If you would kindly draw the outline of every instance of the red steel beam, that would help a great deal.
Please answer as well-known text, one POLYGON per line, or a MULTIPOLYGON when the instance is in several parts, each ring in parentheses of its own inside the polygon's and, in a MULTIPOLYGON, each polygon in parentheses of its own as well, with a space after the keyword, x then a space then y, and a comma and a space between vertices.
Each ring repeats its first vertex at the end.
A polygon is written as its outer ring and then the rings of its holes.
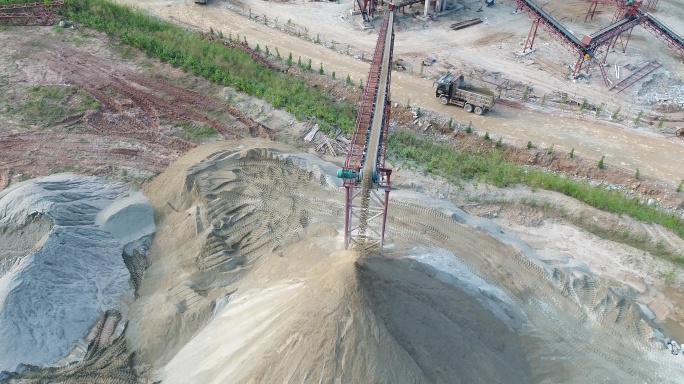
MULTIPOLYGON (((378 86, 380 82, 380 76, 384 44, 383 40, 379 38, 371 62, 369 73, 362 97, 350 146, 345 163, 344 168, 349 169, 355 172, 359 172, 364 156, 364 150, 366 146, 367 135, 370 128, 375 107, 373 103, 378 90, 378 86)), ((388 25, 388 19, 385 18, 379 32, 379 36, 386 36, 388 25)), ((367 157, 372 154, 366 154, 367 157)))
POLYGON ((641 10, 638 10, 638 13, 643 16, 643 21, 642 26, 658 38, 677 53, 684 60, 684 37, 681 36, 661 21, 641 10))
POLYGON ((64 1, 58 0, 59 1, 45 2, 26 3, 18 4, 12 4, 4 5, 0 6, 0 11, 8 10, 13 9, 39 8, 55 7, 59 6, 64 5, 64 1))

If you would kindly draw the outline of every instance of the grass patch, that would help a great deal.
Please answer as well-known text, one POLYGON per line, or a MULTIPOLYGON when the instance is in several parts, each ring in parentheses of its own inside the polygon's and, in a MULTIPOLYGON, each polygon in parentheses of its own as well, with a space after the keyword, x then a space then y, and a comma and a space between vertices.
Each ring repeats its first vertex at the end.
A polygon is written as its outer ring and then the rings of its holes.
POLYGON ((203 124, 199 125, 183 121, 181 122, 174 122, 170 124, 182 129, 176 134, 185 140, 195 142, 202 142, 214 138, 218 136, 218 132, 213 127, 203 124))
POLYGON ((355 109, 350 103, 339 103, 319 90, 309 88, 305 82, 292 76, 266 68, 255 62, 242 49, 232 49, 202 38, 197 32, 184 30, 183 28, 136 10, 104 0, 67 0, 66 5, 59 10, 63 15, 88 27, 100 30, 117 37, 123 42, 139 49, 151 57, 156 57, 165 62, 218 84, 231 86, 238 90, 267 101, 277 108, 283 108, 302 121, 315 116, 321 129, 329 133, 338 127, 349 134, 353 129, 355 120, 355 109))
POLYGON ((100 106, 98 102, 85 92, 71 86, 51 85, 49 86, 35 86, 28 88, 27 94, 21 98, 12 106, 8 106, 6 110, 9 114, 15 116, 24 125, 36 125, 44 128, 55 124, 70 116, 93 109, 98 109, 100 106))
POLYGON ((488 145, 486 150, 477 148, 459 149, 447 144, 437 144, 406 132, 395 132, 389 135, 388 155, 392 158, 406 160, 424 168, 425 172, 442 176, 455 183, 459 179, 484 181, 499 187, 505 187, 520 184, 524 184, 534 189, 543 189, 558 192, 576 199, 596 208, 609 212, 632 217, 640 221, 659 224, 675 232, 679 237, 684 238, 684 222, 676 216, 642 204, 635 198, 627 198, 618 191, 606 189, 600 186, 593 186, 585 181, 576 181, 555 173, 519 165, 506 160, 506 150, 502 148, 492 148, 488 145))

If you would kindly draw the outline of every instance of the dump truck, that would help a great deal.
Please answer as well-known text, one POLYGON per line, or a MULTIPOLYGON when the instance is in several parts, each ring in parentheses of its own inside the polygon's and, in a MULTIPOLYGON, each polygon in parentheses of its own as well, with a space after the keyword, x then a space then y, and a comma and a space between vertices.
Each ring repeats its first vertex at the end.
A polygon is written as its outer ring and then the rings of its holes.
POLYGON ((495 102, 498 97, 488 89, 482 88, 483 89, 466 86, 463 75, 455 76, 449 73, 437 79, 436 97, 438 97, 443 105, 454 104, 462 107, 468 112, 474 112, 480 115, 492 108, 495 102))

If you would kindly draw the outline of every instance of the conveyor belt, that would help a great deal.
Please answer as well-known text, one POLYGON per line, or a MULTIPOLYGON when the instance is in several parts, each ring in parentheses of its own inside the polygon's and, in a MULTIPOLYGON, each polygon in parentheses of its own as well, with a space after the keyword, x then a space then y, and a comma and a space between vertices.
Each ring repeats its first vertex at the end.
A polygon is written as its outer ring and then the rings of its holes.
POLYGON ((573 33, 560 23, 533 1, 529 0, 517 0, 518 4, 523 5, 526 7, 540 18, 549 26, 553 28, 556 32, 562 36, 569 42, 575 46, 580 50, 584 50, 584 46, 580 40, 573 33))
POLYGON ((382 136, 383 122, 386 107, 385 103, 388 93, 393 42, 393 24, 394 12, 388 12, 379 31, 378 39, 369 71, 368 77, 357 116, 355 128, 344 168, 356 172, 365 169, 367 163, 375 164, 372 168, 375 170, 378 157, 384 159, 384 154, 378 155, 377 151, 379 147, 385 147, 376 143, 378 136, 382 136))
POLYGON ((669 46, 677 51, 680 55, 680 57, 684 58, 684 38, 661 21, 649 14, 640 9, 636 12, 643 17, 642 25, 652 33, 661 39, 669 46))

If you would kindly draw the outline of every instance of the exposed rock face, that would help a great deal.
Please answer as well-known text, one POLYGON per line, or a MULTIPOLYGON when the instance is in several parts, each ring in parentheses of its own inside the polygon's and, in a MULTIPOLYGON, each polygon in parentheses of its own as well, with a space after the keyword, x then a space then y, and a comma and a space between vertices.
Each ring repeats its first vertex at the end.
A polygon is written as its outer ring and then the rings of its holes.
POLYGON ((144 252, 155 229, 151 204, 139 192, 129 196, 122 185, 105 184, 101 179, 67 174, 58 174, 22 183, 0 192, 0 370, 13 371, 20 364, 42 365, 54 363, 68 354, 79 340, 83 339, 104 311, 111 309, 121 312, 125 318, 128 307, 134 296, 131 274, 124 262, 124 256, 132 254, 135 250, 144 252))

